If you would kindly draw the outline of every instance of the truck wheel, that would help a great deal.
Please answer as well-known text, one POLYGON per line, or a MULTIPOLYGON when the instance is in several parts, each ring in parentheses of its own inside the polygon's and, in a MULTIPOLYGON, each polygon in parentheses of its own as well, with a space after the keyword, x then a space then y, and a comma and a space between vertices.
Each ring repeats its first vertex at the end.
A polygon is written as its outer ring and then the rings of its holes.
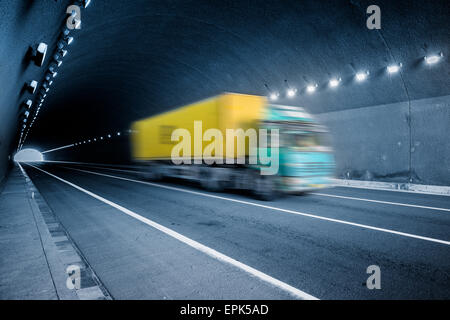
POLYGON ((162 176, 158 169, 153 167, 149 167, 151 168, 147 168, 143 176, 145 180, 156 181, 161 180, 162 178, 162 176))
POLYGON ((201 186, 206 190, 213 192, 221 192, 223 189, 223 185, 222 183, 214 172, 207 172, 210 170, 206 170, 201 173, 203 173, 201 179, 201 186))
POLYGON ((273 179, 267 176, 263 176, 258 174, 254 177, 253 184, 253 190, 252 190, 255 197, 260 200, 266 201, 270 201, 274 199, 275 199, 276 194, 275 185, 273 179))

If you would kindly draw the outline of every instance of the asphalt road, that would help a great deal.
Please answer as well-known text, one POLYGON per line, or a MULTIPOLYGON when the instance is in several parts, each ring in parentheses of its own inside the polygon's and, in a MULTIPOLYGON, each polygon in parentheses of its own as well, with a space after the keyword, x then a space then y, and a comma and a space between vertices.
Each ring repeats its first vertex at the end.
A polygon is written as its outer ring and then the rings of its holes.
POLYGON ((233 193, 209 193, 191 184, 169 181, 154 183, 140 182, 135 176, 126 172, 66 164, 34 164, 39 170, 28 165, 23 165, 29 176, 66 229, 103 284, 115 299, 287 299, 312 296, 321 299, 450 299, 450 197, 412 193, 338 187, 326 189, 304 196, 284 196, 272 202, 257 201, 245 194, 233 193), (369 265, 378 265, 381 272, 381 289, 368 289, 365 282, 369 276, 366 272, 369 265))

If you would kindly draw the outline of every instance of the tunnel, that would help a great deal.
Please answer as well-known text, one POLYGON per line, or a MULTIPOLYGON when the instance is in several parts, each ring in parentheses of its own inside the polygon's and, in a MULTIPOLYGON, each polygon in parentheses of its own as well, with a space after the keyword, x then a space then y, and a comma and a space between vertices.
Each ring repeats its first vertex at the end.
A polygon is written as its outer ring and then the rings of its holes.
MULTIPOLYGON (((235 299, 448 299, 450 295, 450 217, 450 61, 450 7, 447 1, 288 0, 284 1, 98 0, 0 1, 0 225, 2 261, 2 268, 16 277, 0 276, 0 299, 235 299), (240 126, 252 116, 253 108, 261 108, 270 119, 243 126, 244 130, 256 128, 255 139, 262 142, 261 130, 270 130, 269 143, 277 124, 293 125, 294 117, 305 117, 301 138, 286 139, 289 129, 280 129, 280 157, 276 179, 239 162, 228 164, 225 154, 211 166, 195 160, 176 165, 169 158, 175 142, 173 131, 189 121, 203 119, 200 142, 194 139, 182 153, 194 156, 206 129, 215 127, 208 120, 240 126), (28 254, 42 249, 47 254, 41 258, 40 281, 28 286, 34 275, 21 276, 16 269, 25 267, 28 254), (382 270, 382 288, 369 284, 370 270, 382 270), (326 133, 327 141, 306 140, 326 133), (311 179, 326 170, 323 179, 311 179), (58 281, 69 277, 71 285, 58 281), (412 284, 406 274, 419 280, 412 284)), ((249 146, 242 161, 249 160, 249 146)), ((222 154, 217 145, 213 157, 222 154)))

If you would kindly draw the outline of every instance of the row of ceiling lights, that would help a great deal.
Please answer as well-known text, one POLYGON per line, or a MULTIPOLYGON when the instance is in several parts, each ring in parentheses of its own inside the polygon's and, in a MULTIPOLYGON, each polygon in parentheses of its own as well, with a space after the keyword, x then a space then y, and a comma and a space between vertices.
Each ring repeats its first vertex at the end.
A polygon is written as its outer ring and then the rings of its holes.
POLYGON ((93 138, 77 142, 72 145, 76 146, 84 144, 91 143, 103 140, 112 138, 114 136, 120 136, 124 133, 130 133, 133 131, 131 130, 125 130, 127 131, 120 132, 120 131, 114 134, 108 134, 104 136, 100 136, 99 138, 93 138))
MULTIPOLYGON (((433 55, 425 56, 424 60, 426 64, 431 65, 435 64, 440 61, 443 56, 443 52, 433 55)), ((386 67, 386 72, 389 74, 394 74, 400 71, 403 63, 396 63, 398 64, 393 64, 386 67)), ((357 82, 362 82, 366 80, 370 73, 366 70, 364 71, 360 71, 355 74, 354 77, 357 82)), ((286 97, 291 98, 295 97, 298 91, 297 89, 291 86, 285 81, 287 86, 286 93, 286 97)), ((339 86, 342 80, 340 77, 334 77, 328 80, 328 86, 331 88, 335 88, 339 86)), ((311 83, 306 86, 305 91, 310 94, 314 93, 318 87, 318 83, 311 83)), ((279 99, 281 93, 277 91, 271 91, 268 96, 271 101, 275 101, 279 99)))
POLYGON ((47 153, 59 150, 73 147, 91 143, 105 141, 114 137, 118 137, 124 135, 129 134, 133 132, 132 130, 122 130, 124 131, 119 131, 114 134, 107 134, 103 136, 97 137, 92 138, 73 143, 62 147, 60 147, 45 151, 42 153, 47 153))
MULTIPOLYGON (((61 67, 63 58, 68 54, 68 46, 73 42, 74 38, 70 34, 70 30, 64 26, 60 39, 57 43, 56 49, 51 62, 47 71, 43 82, 40 88, 39 93, 36 98, 38 106, 34 112, 34 116, 31 118, 33 101, 29 99, 21 105, 21 115, 20 117, 22 125, 18 146, 18 151, 21 150, 26 140, 31 129, 39 114, 41 108, 50 89, 54 82, 54 78, 58 75, 58 68, 61 67)), ((37 66, 42 67, 47 53, 47 44, 42 42, 37 46, 33 56, 33 60, 37 66)), ((37 80, 32 80, 27 86, 28 91, 33 95, 36 91, 38 84, 37 80)), ((81 7, 85 8, 89 5, 91 0, 77 0, 73 3, 81 6, 81 7)), ((75 16, 76 12, 72 10, 71 15, 75 16)), ((78 19, 78 28, 81 22, 78 19)))

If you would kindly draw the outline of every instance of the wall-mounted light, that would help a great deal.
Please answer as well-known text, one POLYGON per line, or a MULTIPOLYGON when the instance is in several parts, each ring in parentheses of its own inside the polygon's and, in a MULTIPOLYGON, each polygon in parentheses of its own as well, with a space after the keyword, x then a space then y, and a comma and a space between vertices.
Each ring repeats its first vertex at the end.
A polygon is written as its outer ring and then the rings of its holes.
POLYGON ((28 84, 27 88, 28 92, 31 92, 29 93, 34 94, 36 90, 38 83, 36 80, 33 80, 28 84))
POLYGON ((47 50, 48 47, 46 43, 41 42, 41 43, 38 44, 35 55, 34 56, 34 61, 36 65, 40 67, 42 66, 45 59, 46 54, 47 50))
POLYGON ((319 86, 316 84, 311 84, 306 87, 306 91, 309 93, 312 93, 316 91, 316 88, 319 86))
POLYGON ((340 82, 341 82, 341 78, 340 77, 338 78, 333 78, 329 80, 329 86, 331 87, 335 87, 339 86, 340 82))
POLYGON ((297 89, 293 88, 288 88, 286 92, 287 97, 291 98, 295 96, 297 92, 297 89))
POLYGON ((396 73, 399 71, 402 66, 402 63, 397 63, 399 64, 394 64, 387 66, 387 72, 391 74, 396 73))
POLYGON ((82 7, 87 8, 89 5, 91 1, 92 0, 79 0, 78 2, 82 7))
POLYGON ((270 94, 269 97, 270 100, 275 101, 278 99, 279 95, 279 94, 278 92, 274 92, 270 94))
POLYGON ((441 52, 438 54, 425 56, 424 59, 426 63, 430 65, 439 62, 443 56, 443 53, 441 52))
POLYGON ((355 76, 356 80, 359 82, 361 82, 367 79, 368 74, 369 76, 369 71, 364 71, 362 72, 358 72, 355 76))
POLYGON ((49 67, 49 72, 53 74, 53 73, 57 72, 57 67, 58 69, 57 63, 53 62, 52 62, 49 67))
POLYGON ((23 107, 26 109, 31 109, 32 104, 32 100, 28 99, 27 101, 23 103, 23 107))

